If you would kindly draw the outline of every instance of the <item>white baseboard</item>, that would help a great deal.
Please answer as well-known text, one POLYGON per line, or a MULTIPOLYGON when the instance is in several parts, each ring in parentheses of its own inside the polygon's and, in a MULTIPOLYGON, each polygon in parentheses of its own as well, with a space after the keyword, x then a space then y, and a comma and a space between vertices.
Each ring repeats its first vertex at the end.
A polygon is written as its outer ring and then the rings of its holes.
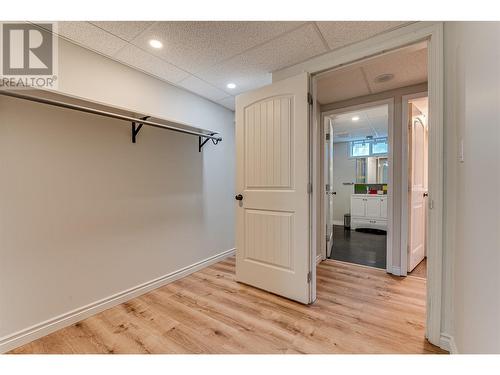
POLYGON ((344 226, 344 222, 341 220, 333 220, 332 223, 334 225, 344 226))
POLYGON ((316 257, 316 264, 319 264, 323 259, 322 255, 320 254, 319 253, 316 257))
POLYGON ((448 334, 442 333, 440 337, 439 347, 451 353, 449 354, 459 354, 454 340, 453 336, 452 336, 448 334))
POLYGON ((173 272, 105 298, 27 328, 10 335, 6 336, 0 338, 0 353, 4 353, 15 348, 20 346, 84 319, 143 294, 172 282, 188 275, 228 257, 234 255, 235 249, 233 248, 173 272))

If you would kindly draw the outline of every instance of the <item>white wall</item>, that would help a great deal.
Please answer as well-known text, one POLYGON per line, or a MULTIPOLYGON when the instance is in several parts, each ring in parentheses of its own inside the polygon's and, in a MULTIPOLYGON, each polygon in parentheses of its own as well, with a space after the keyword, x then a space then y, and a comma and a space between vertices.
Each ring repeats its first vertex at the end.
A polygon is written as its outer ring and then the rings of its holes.
POLYGON ((59 80, 60 92, 104 103, 181 121, 219 131, 224 140, 216 147, 209 142, 200 154, 197 137, 144 126, 135 145, 130 141, 130 125, 123 122, 0 96, 0 303, 0 344, 4 350, 13 344, 9 340, 34 331, 31 327, 195 263, 234 248, 234 114, 225 108, 62 40, 60 44, 59 80))
POLYGON ((452 309, 452 334, 458 353, 500 353, 500 200, 498 190, 500 183, 500 110, 500 23, 447 22, 444 29, 445 33, 445 174, 446 187, 445 200, 446 248, 453 250, 445 256, 444 262, 453 264, 452 274, 445 274, 445 281, 454 282, 454 291, 450 297, 452 309), (461 139, 464 143, 464 163, 458 162, 458 152, 461 139))
POLYGON ((333 150, 334 150, 333 161, 333 191, 338 192, 334 197, 333 220, 337 222, 343 223, 345 213, 350 213, 350 199, 351 195, 354 191, 354 185, 344 185, 343 182, 356 182, 356 159, 352 158, 349 158, 349 153, 348 142, 342 142, 338 143, 334 143, 333 150))

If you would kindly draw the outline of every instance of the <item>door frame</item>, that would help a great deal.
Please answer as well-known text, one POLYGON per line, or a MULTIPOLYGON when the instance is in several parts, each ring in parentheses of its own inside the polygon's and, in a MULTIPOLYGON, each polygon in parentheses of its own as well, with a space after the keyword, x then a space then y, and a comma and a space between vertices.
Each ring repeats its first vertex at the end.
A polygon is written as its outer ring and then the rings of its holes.
MULTIPOLYGON (((410 159, 409 160, 408 117, 408 101, 414 99, 425 97, 428 97, 428 91, 418 93, 410 94, 402 96, 402 112, 402 141, 401 143, 402 151, 401 192, 401 243, 400 247, 401 253, 401 276, 407 276, 408 248, 409 222, 408 197, 409 199, 408 184, 409 180, 408 171, 410 159)), ((426 211, 426 226, 428 229, 429 210, 428 208, 426 211)), ((426 249, 428 248, 428 236, 425 237, 426 249)), ((429 123, 433 122, 429 115, 429 123)), ((431 168, 428 165, 428 170, 431 168)))
MULTIPOLYGON (((426 336, 431 343, 442 347, 445 340, 441 340, 441 324, 443 309, 442 305, 443 253, 443 212, 444 202, 443 198, 444 186, 444 122, 443 118, 444 110, 443 26, 442 22, 424 22, 413 24, 386 34, 381 35, 326 54, 307 62, 273 73, 273 81, 281 80, 287 76, 296 74, 300 71, 307 71, 312 74, 312 89, 313 103, 317 106, 316 85, 316 80, 321 73, 413 44, 424 41, 428 41, 428 81, 429 115, 432 119, 432 125, 429 129, 429 174, 429 204, 432 208, 428 214, 430 229, 428 240, 427 256, 428 260, 426 318, 426 336)), ((316 222, 321 218, 322 210, 319 197, 321 193, 319 175, 320 171, 318 147, 320 143, 317 121, 313 121, 313 147, 312 158, 313 194, 312 221, 316 222)), ((312 228, 313 256, 316 260, 321 241, 317 224, 312 228)), ((448 273, 451 265, 446 265, 448 273)), ((444 307, 449 311, 449 305, 444 307)))
MULTIPOLYGON (((321 126, 319 130, 321 139, 325 139, 324 126, 326 118, 332 115, 359 110, 384 105, 388 105, 388 147, 389 151, 387 155, 389 164, 388 177, 388 190, 387 197, 388 201, 387 214, 387 241, 386 252, 387 256, 386 265, 386 271, 393 274, 394 268, 392 260, 393 248, 393 184, 394 169, 393 168, 393 148, 394 120, 394 98, 379 100, 350 106, 327 111, 321 113, 321 126)), ((326 259, 326 213, 323 212, 320 231, 321 233, 321 242, 319 246, 323 249, 322 256, 323 260, 326 259)), ((324 176, 322 175, 320 181, 322 207, 324 208, 326 193, 326 187, 324 181, 324 176)), ((324 170, 324 151, 323 157, 320 161, 320 168, 324 170)))

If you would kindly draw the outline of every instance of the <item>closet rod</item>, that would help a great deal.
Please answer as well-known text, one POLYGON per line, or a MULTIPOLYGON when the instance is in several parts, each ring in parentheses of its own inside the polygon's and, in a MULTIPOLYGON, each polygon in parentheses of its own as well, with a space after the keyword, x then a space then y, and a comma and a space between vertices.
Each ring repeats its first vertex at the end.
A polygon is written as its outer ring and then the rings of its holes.
POLYGON ((16 98, 50 105, 98 115, 106 117, 129 121, 133 123, 146 125, 192 135, 214 140, 216 142, 222 141, 222 138, 218 136, 216 132, 206 131, 210 134, 179 128, 174 126, 159 123, 143 119, 140 119, 111 112, 91 108, 50 99, 46 99, 2 90, 0 88, 0 95, 2 95, 16 98))

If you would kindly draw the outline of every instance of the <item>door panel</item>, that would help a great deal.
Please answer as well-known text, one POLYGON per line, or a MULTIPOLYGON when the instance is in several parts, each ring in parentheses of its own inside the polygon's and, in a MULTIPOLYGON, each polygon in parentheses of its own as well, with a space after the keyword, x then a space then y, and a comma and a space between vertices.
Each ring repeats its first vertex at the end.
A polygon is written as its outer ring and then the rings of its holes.
POLYGON ((376 198, 367 198, 366 203, 366 216, 369 217, 375 217, 379 218, 381 213, 381 204, 380 200, 377 196, 376 198))
MULTIPOLYGON (((426 178, 427 170, 427 128, 424 123, 425 120, 419 119, 415 116, 410 116, 409 132, 410 136, 410 154, 411 158, 410 165, 411 170, 409 174, 410 178, 410 209, 409 226, 410 230, 409 237, 409 245, 408 272, 410 272, 425 258, 425 248, 426 236, 425 232, 426 214, 426 204, 424 195, 427 191, 427 176, 426 178)), ((414 106, 410 105, 410 111, 414 106)), ((413 114, 413 111, 409 113, 413 114)))
POLYGON ((302 74, 236 97, 236 106, 237 194, 242 194, 243 199, 238 201, 236 210, 237 224, 236 242, 237 246, 236 269, 236 280, 303 303, 309 303, 311 294, 308 276, 311 267, 309 215, 309 196, 307 187, 309 180, 309 112, 307 100, 308 84, 308 74, 302 74))
POLYGON ((357 197, 352 197, 351 200, 351 216, 359 216, 363 217, 366 216, 366 209, 365 198, 357 197))
POLYGON ((325 140, 325 156, 326 160, 325 167, 326 167, 325 174, 325 180, 327 184, 325 200, 326 206, 326 233, 327 237, 326 242, 327 249, 326 250, 327 257, 330 257, 332 249, 334 231, 333 233, 334 203, 335 194, 334 192, 336 188, 333 183, 333 157, 334 153, 333 134, 333 126, 332 122, 329 118, 325 126, 325 131, 328 135, 325 140))
POLYGON ((387 198, 381 198, 380 201, 380 217, 387 219, 387 198))

